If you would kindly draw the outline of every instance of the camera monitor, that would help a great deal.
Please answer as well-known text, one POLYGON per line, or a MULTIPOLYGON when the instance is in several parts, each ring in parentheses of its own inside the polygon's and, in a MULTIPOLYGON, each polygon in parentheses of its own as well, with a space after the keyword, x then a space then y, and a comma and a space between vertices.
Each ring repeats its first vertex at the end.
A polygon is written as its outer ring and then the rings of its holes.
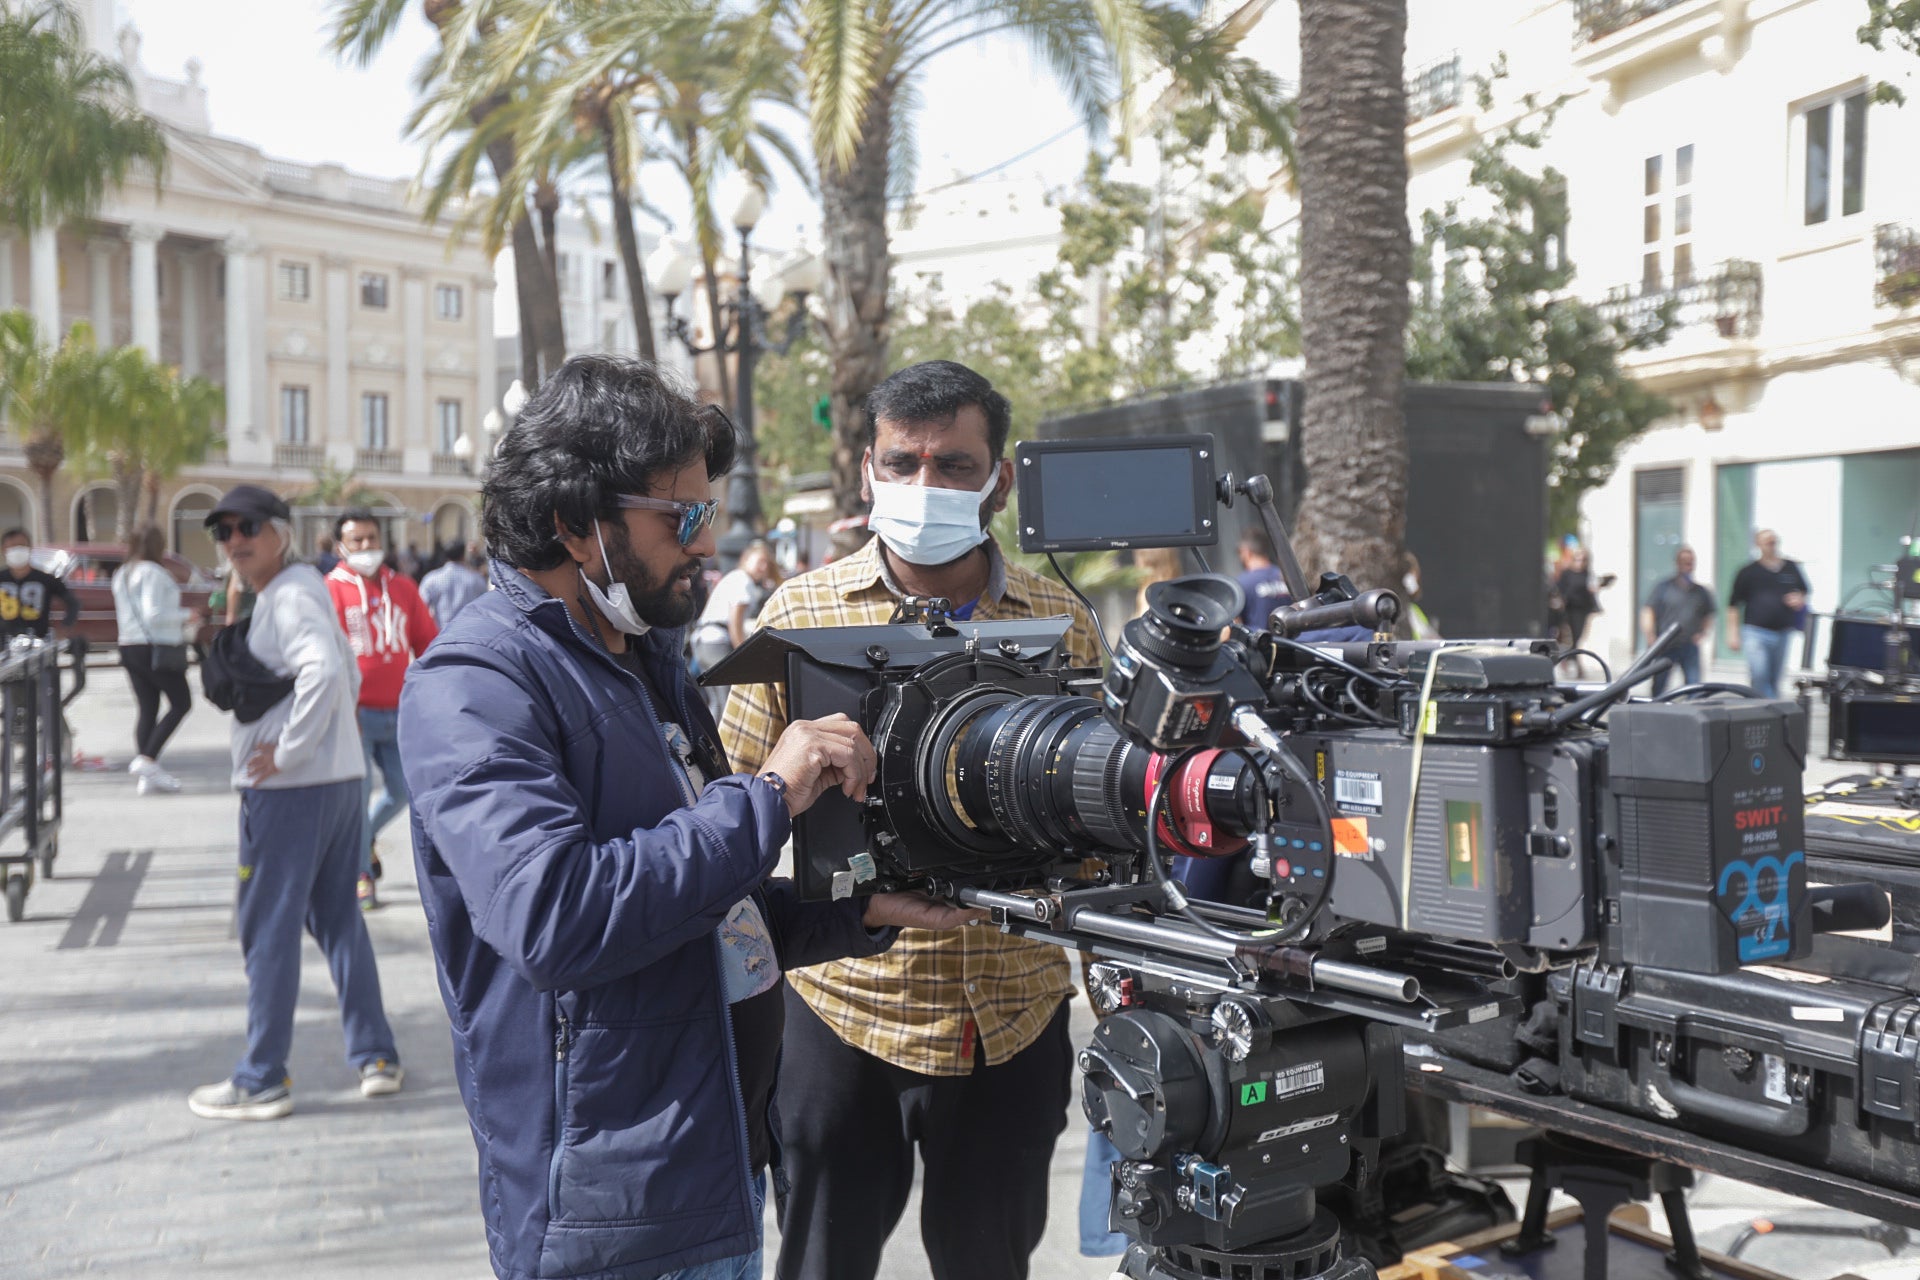
POLYGON ((1033 553, 1213 545, 1217 540, 1215 464, 1219 455, 1209 434, 1123 440, 1022 442, 1014 449, 1021 550, 1033 553))

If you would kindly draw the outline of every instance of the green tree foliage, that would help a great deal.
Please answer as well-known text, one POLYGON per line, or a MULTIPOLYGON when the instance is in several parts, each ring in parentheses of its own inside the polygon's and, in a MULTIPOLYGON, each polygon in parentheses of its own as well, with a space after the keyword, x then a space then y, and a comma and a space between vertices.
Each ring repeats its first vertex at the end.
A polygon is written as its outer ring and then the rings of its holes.
POLYGON ((1549 107, 1483 143, 1473 154, 1469 197, 1425 214, 1414 257, 1417 292, 1408 330, 1408 376, 1415 379, 1536 383, 1565 424, 1555 443, 1551 474, 1550 522, 1555 535, 1575 530, 1580 496, 1610 478, 1620 449, 1671 409, 1667 403, 1638 384, 1619 366, 1622 353, 1664 343, 1673 324, 1671 303, 1643 328, 1606 318, 1571 292, 1576 270, 1564 251, 1568 212, 1565 180, 1553 167, 1526 163, 1542 146, 1554 112, 1549 107))
POLYGON ((53 541, 53 478, 69 456, 86 456, 102 421, 111 411, 111 400, 90 326, 79 322, 58 346, 46 346, 29 314, 19 311, 0 313, 0 412, 12 432, 21 439, 26 462, 39 480, 43 538, 53 541))
POLYGON ((19 6, 0 5, 0 223, 27 229, 86 218, 97 209, 107 191, 120 185, 141 165, 150 170, 157 192, 168 154, 161 127, 137 109, 125 70, 87 49, 75 11, 60 0, 19 6))
MULTIPOLYGON (((1866 0, 1868 19, 1857 31, 1858 39, 1876 50, 1884 50, 1890 41, 1895 48, 1920 56, 1920 0, 1866 0)), ((1874 97, 1878 101, 1904 105, 1906 95, 1896 86, 1883 82, 1875 86, 1874 97)))

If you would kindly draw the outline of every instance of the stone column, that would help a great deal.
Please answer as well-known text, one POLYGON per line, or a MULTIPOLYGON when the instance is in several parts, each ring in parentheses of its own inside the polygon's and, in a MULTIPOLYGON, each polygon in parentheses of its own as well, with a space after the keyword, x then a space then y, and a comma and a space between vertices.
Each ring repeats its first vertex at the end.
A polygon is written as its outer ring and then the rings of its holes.
POLYGON ((251 441, 256 437, 252 380, 253 321, 251 315, 250 265, 255 245, 244 236, 233 236, 224 241, 225 283, 224 315, 226 420, 230 454, 240 448, 241 441, 251 441))
POLYGON ((129 228, 128 235, 131 246, 131 296, 133 344, 143 349, 151 359, 158 360, 160 355, 160 324, 157 267, 157 246, 164 233, 164 229, 148 224, 137 224, 129 228))
POLYGON ((193 377, 202 374, 201 293, 206 260, 202 253, 178 255, 181 319, 180 367, 183 377, 193 377))
POLYGON ((463 429, 473 440, 478 458, 490 443, 482 438, 481 424, 487 411, 498 405, 499 397, 497 359, 498 351, 494 328, 494 301, 496 281, 491 275, 476 274, 472 278, 475 336, 477 351, 478 386, 476 399, 471 409, 471 421, 463 422, 463 429))
POLYGON ((91 322, 98 346, 105 348, 117 345, 115 340, 112 273, 114 246, 109 240, 96 239, 89 241, 88 247, 91 322))
POLYGON ((49 345, 57 345, 63 335, 61 320, 57 229, 51 226, 42 226, 32 231, 30 239, 29 272, 30 309, 41 341, 49 345))
MULTIPOLYGON (((401 294, 403 335, 403 406, 399 428, 394 434, 389 446, 399 449, 416 448, 424 454, 435 447, 428 421, 426 378, 426 285, 420 268, 403 265, 401 294)), ((420 469, 427 469, 424 459, 420 469)))
POLYGON ((324 431, 318 444, 358 443, 349 401, 351 393, 349 335, 351 296, 348 258, 327 252, 322 255, 326 330, 326 410, 324 431))

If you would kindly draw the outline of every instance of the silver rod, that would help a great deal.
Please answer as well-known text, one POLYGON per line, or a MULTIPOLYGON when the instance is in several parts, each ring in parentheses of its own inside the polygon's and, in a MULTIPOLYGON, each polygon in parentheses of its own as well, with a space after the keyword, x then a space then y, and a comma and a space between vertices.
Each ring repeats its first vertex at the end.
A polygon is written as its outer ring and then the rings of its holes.
POLYGON ((1311 973, 1316 984, 1361 995, 1403 1003, 1413 1003, 1420 995, 1419 981, 1412 976, 1331 959, 1315 958, 1311 963, 1311 973))
POLYGON ((962 905, 1003 911, 1010 916, 1039 923, 1050 922, 1056 913, 1051 899, 1041 899, 976 888, 960 888, 953 895, 962 905))
POLYGON ((1073 914, 1068 921, 1068 928, 1075 931, 1156 948, 1170 953, 1211 960, 1231 960, 1242 950, 1238 944, 1165 924, 1106 914, 1084 909, 1073 914))

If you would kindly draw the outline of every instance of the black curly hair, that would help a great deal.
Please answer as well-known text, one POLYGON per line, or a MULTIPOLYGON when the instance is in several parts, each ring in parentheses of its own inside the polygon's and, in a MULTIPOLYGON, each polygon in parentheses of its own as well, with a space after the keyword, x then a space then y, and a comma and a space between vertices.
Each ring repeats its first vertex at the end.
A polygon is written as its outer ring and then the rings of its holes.
POLYGON ((562 565, 568 555, 554 527, 554 516, 575 537, 589 534, 594 521, 616 519, 618 494, 645 494, 656 477, 703 459, 710 480, 731 469, 737 448, 733 425, 716 407, 704 406, 646 362, 605 356, 582 356, 569 359, 534 392, 496 449, 483 490, 482 529, 492 555, 520 569, 539 571, 562 565))

